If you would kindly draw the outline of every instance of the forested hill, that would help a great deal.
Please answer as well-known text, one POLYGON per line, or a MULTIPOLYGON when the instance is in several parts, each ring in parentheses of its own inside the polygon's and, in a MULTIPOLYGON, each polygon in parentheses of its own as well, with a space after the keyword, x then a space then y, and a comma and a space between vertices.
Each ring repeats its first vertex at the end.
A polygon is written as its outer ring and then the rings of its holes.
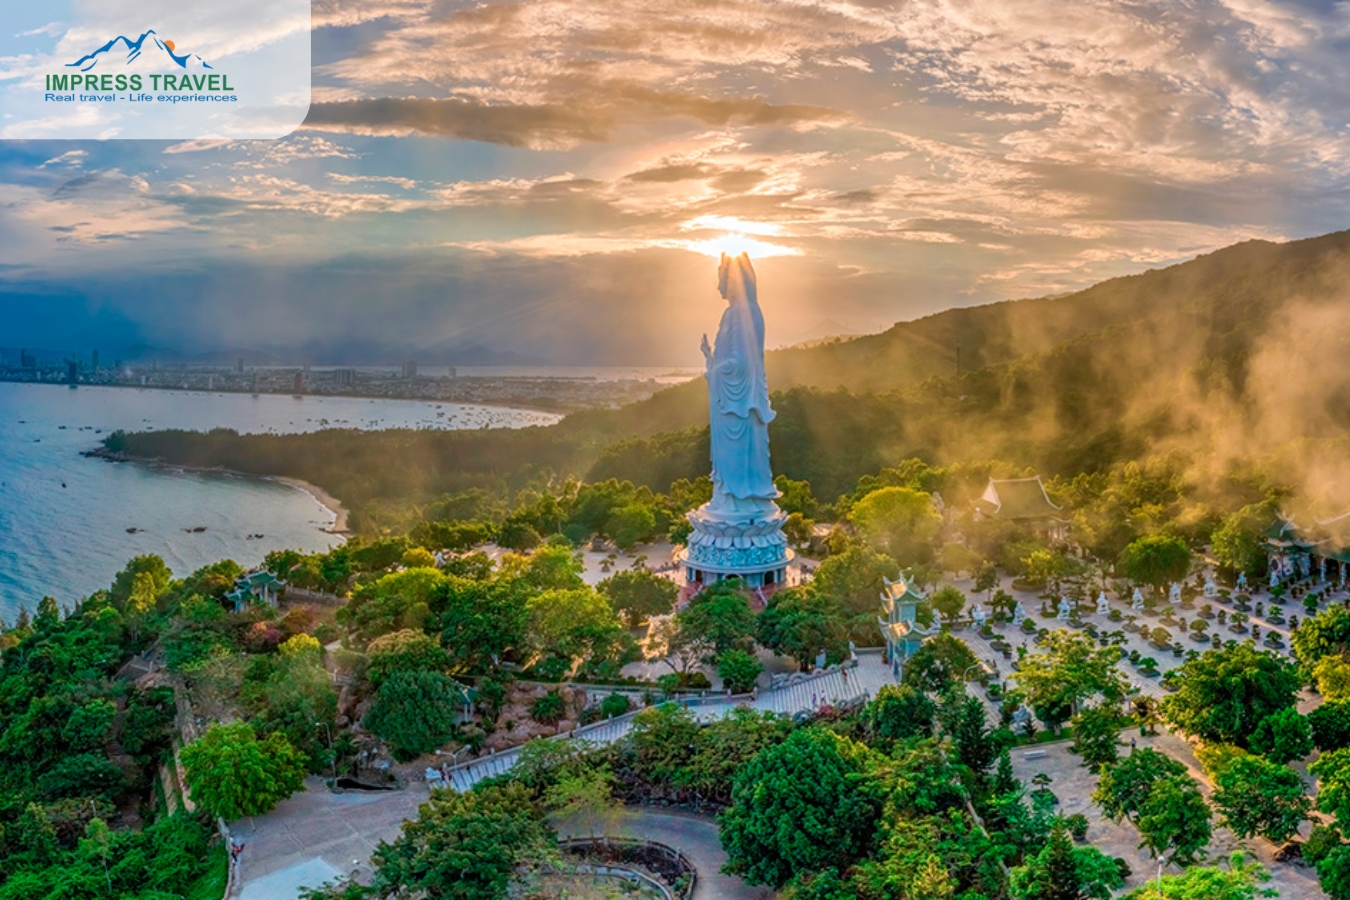
MULTIPOLYGON (((1009 469, 1033 467, 1048 475, 1072 475, 1163 452, 1180 451, 1217 478, 1234 470, 1269 469, 1299 492, 1350 503, 1350 327, 1350 231, 1284 244, 1246 242, 1170 268, 1117 279, 1071 294, 954 310, 895 326, 883 334, 769 354, 769 377, 779 415, 770 430, 775 471, 811 481, 825 499, 850 489, 859 476, 913 455, 939 463, 999 460, 1009 469), (955 347, 962 346, 962 375, 955 378, 955 347)), ((305 478, 325 487, 358 510, 372 501, 421 502, 440 493, 481 484, 511 488, 546 473, 627 478, 662 490, 674 479, 707 473, 706 397, 701 378, 622 409, 576 413, 554 428, 492 433, 328 433, 277 437, 165 433, 116 437, 116 446, 133 455, 305 478)))
POLYGON ((1283 244, 1250 240, 1171 267, 1113 279, 1074 293, 949 310, 914 321, 899 323, 882 333, 800 349, 786 349, 769 355, 770 381, 778 390, 796 385, 846 388, 852 391, 882 391, 906 388, 928 377, 952 375, 956 368, 956 348, 960 346, 962 370, 969 371, 1040 353, 1087 334, 1156 317, 1204 330, 1210 354, 1225 355, 1263 332, 1279 311, 1298 299, 1343 299, 1350 267, 1350 230, 1283 244))

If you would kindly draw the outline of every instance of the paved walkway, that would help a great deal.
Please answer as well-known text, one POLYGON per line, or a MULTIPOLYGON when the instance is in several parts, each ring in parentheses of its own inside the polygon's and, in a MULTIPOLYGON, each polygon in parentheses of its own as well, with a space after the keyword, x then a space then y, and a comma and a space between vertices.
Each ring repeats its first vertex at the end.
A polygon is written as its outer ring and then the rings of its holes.
MULTIPOLYGON (((380 841, 395 838, 404 820, 416 817, 418 805, 430 796, 425 783, 414 783, 404 790, 385 793, 331 793, 319 778, 310 778, 305 792, 289 798, 267 815, 232 823, 233 833, 247 845, 241 857, 241 900, 292 900, 301 886, 314 886, 369 865, 370 855, 380 841)), ((739 706, 791 715, 825 704, 836 704, 876 694, 882 685, 895 683, 890 669, 877 654, 860 654, 857 668, 807 677, 777 690, 764 691, 751 703, 712 698, 691 708, 704 721, 722 717, 739 706)), ((699 892, 698 897, 766 897, 772 893, 750 891, 738 880, 718 875, 723 860, 714 824, 705 819, 644 811, 636 814, 631 827, 646 829, 634 834, 684 849, 697 864, 700 880, 712 893, 699 892)), ((458 790, 467 790, 479 781, 507 771, 518 759, 517 749, 467 763, 452 771, 451 785, 458 790)), ((631 729, 632 714, 576 731, 574 739, 602 746, 619 740, 631 729)))

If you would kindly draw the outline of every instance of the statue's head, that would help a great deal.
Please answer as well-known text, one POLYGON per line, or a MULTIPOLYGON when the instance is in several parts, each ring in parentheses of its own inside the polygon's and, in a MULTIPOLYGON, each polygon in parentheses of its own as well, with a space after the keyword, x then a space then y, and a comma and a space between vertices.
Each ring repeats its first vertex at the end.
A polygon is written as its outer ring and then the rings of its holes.
POLYGON ((719 291, 722 297, 730 303, 756 298, 756 277, 747 252, 743 252, 734 258, 722 253, 719 269, 719 291))

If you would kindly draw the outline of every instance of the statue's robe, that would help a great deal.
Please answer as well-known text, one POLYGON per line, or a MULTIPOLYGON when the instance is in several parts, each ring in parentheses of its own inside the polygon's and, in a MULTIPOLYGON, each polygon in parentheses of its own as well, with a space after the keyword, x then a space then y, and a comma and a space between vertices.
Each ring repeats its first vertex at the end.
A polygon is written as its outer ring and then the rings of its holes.
POLYGON ((714 487, 713 506, 743 506, 735 501, 771 500, 779 496, 771 473, 767 426, 776 416, 770 405, 764 363, 764 319, 758 303, 755 276, 747 255, 729 260, 725 292, 729 305, 723 315, 705 374, 709 387, 712 476, 714 487))

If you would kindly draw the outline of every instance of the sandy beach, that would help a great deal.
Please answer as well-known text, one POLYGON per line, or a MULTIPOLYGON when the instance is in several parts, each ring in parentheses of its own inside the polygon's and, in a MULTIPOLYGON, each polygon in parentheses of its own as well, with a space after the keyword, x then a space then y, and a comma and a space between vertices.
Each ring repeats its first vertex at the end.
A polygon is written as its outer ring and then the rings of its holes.
POLYGON ((329 533, 337 535, 349 535, 348 522, 348 512, 339 500, 321 488, 306 481, 289 477, 277 476, 269 476, 265 479, 283 483, 307 493, 334 515, 334 521, 330 527, 325 530, 329 533))

